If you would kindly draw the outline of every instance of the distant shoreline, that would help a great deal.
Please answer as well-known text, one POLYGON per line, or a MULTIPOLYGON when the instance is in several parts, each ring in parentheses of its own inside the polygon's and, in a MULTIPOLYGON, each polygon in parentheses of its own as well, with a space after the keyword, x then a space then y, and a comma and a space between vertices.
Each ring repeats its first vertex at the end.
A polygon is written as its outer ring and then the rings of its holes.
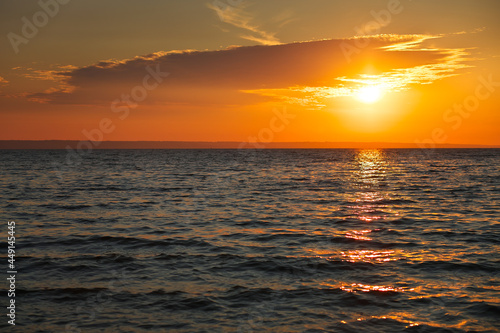
POLYGON ((417 149, 422 148, 431 149, 435 148, 439 149, 454 148, 500 148, 500 145, 455 144, 436 144, 434 147, 428 144, 424 147, 418 145, 414 143, 365 142, 273 142, 264 144, 260 143, 254 144, 246 142, 214 142, 192 141, 108 141, 98 142, 71 140, 0 140, 0 149, 4 150, 31 149, 49 149, 62 150, 70 148, 75 149, 89 150, 89 147, 100 150, 113 149, 238 149, 242 148, 247 149, 368 149, 372 148, 385 149, 397 148, 408 149, 417 149))

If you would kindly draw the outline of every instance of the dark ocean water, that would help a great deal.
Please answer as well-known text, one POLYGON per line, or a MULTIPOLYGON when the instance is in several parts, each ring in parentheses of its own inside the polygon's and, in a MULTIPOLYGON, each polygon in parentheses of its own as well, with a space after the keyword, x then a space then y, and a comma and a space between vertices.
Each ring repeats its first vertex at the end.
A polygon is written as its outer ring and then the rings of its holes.
MULTIPOLYGON (((65 151, 2 151, 0 162, 0 209, 2 220, 2 267, 6 267, 6 221, 16 220, 17 253, 16 330, 20 332, 494 332, 500 331, 500 150, 484 149, 419 151, 418 150, 135 150, 95 151, 69 166, 65 151)), ((8 299, 4 289, 0 303, 6 307, 8 299)), ((0 330, 9 332, 5 315, 0 330)))

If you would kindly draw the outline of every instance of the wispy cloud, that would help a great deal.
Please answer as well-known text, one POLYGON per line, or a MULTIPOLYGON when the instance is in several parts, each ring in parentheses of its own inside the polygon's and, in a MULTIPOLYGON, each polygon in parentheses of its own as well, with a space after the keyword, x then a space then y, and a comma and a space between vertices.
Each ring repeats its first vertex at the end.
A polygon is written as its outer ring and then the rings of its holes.
MULTIPOLYGON (((75 87, 67 82, 66 72, 78 69, 78 66, 68 65, 63 65, 55 64, 50 66, 51 69, 37 69, 30 67, 19 66, 12 68, 13 72, 16 76, 35 81, 48 81, 48 83, 53 85, 42 93, 49 95, 55 93, 61 93, 68 94, 72 92, 75 87)), ((23 92, 23 93, 14 94, 15 97, 27 98, 31 101, 38 102, 44 102, 48 101, 46 97, 41 98, 35 94, 23 92)))
POLYGON ((7 84, 10 82, 5 79, 6 78, 0 77, 0 78, 0 84, 7 84))
POLYGON ((270 33, 265 31, 257 25, 252 23, 253 18, 245 9, 244 5, 220 7, 213 4, 207 4, 208 8, 213 9, 222 21, 235 27, 248 31, 240 36, 241 38, 259 43, 265 45, 273 45, 280 44, 280 41, 276 38, 274 33, 270 33))

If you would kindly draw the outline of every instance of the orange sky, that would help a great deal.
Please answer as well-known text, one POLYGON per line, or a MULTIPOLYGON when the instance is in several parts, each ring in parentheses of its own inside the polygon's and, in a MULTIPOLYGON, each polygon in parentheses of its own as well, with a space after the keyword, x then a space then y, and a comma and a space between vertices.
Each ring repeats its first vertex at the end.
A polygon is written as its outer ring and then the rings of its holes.
POLYGON ((98 131, 104 140, 246 141, 250 136, 262 141, 287 142, 293 141, 406 142, 423 146, 436 143, 500 145, 500 48, 498 44, 500 4, 496 1, 399 1, 281 1, 209 1, 128 3, 73 0, 67 4, 46 0, 48 5, 2 2, 0 27, 3 33, 0 73, 0 140, 91 139, 98 131))

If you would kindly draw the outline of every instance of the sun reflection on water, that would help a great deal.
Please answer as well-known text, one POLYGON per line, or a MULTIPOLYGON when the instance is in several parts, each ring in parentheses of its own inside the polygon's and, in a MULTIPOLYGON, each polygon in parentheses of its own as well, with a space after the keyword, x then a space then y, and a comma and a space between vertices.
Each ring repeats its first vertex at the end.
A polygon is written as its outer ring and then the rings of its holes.
POLYGON ((373 239, 363 235, 373 232, 371 231, 373 230, 353 230, 346 233, 345 237, 348 238, 359 240, 364 240, 369 241, 373 239))
POLYGON ((355 160, 355 165, 357 168, 354 172, 354 174, 358 180, 358 184, 362 187, 366 187, 376 185, 382 180, 384 179, 384 176, 388 167, 388 163, 385 158, 383 151, 378 149, 370 149, 368 150, 362 150, 358 151, 355 160))
POLYGON ((413 291, 414 289, 415 288, 399 287, 392 286, 376 285, 370 285, 358 283, 353 283, 349 285, 344 285, 339 288, 347 292, 371 292, 375 291, 382 292, 402 292, 413 291))
POLYGON ((391 199, 387 191, 382 192, 381 188, 387 189, 388 184, 387 175, 390 165, 383 150, 375 149, 360 150, 355 157, 354 162, 354 168, 351 175, 351 181, 353 188, 350 201, 354 203, 348 206, 351 212, 348 218, 353 218, 366 222, 371 222, 386 219, 388 214, 396 215, 387 204, 391 199))
POLYGON ((406 292, 412 292, 417 290, 415 288, 407 287, 403 287, 391 285, 374 285, 359 283, 349 283, 334 281, 336 282, 330 281, 332 282, 325 282, 321 283, 322 286, 334 289, 339 289, 351 293, 357 293, 361 292, 365 293, 374 292, 395 292, 399 293, 406 292))
POLYGON ((395 261, 399 260, 400 255, 393 250, 377 251, 379 250, 353 250, 347 251, 340 252, 344 259, 343 260, 354 263, 357 262, 362 262, 371 263, 376 262, 380 263, 385 262, 395 261))

